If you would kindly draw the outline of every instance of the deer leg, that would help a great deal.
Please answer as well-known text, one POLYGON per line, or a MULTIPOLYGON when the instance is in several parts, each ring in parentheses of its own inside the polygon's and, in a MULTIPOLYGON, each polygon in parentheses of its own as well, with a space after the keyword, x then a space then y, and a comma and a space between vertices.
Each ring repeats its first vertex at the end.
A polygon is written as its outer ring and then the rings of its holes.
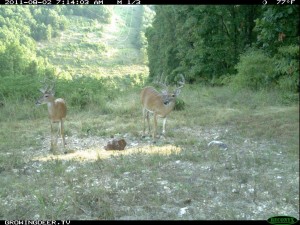
POLYGON ((162 134, 165 135, 165 129, 167 118, 166 116, 163 120, 163 127, 162 134))
POLYGON ((61 118, 60 125, 60 132, 63 143, 63 147, 65 147, 66 144, 64 134, 64 122, 61 118))
POLYGON ((146 125, 146 120, 147 118, 148 131, 150 134, 150 128, 149 113, 150 115, 149 111, 148 111, 145 109, 143 109, 143 122, 144 120, 143 129, 143 137, 145 137, 146 125))
POLYGON ((54 147, 53 138, 53 125, 52 121, 50 121, 51 131, 51 142, 50 151, 54 151, 54 147))
POLYGON ((146 121, 145 122, 146 118, 146 114, 145 116, 146 112, 146 109, 143 108, 143 137, 145 137, 145 123, 146 121))
POLYGON ((60 132, 60 128, 59 125, 55 125, 57 126, 57 133, 55 135, 55 141, 54 139, 55 143, 54 141, 55 145, 55 148, 57 148, 58 137, 60 132))
POLYGON ((157 115, 155 112, 153 116, 154 118, 154 126, 153 135, 153 139, 157 138, 156 137, 157 123, 157 115))
POLYGON ((150 135, 150 121, 149 116, 150 118, 150 112, 149 111, 145 112, 148 114, 146 114, 147 120, 148 128, 148 132, 150 135))

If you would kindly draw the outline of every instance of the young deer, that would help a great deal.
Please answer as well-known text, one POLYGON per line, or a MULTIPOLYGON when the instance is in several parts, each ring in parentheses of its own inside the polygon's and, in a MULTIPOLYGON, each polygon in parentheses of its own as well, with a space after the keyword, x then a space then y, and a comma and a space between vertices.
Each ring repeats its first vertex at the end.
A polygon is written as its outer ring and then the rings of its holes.
POLYGON ((162 92, 162 93, 159 92, 154 88, 150 86, 143 88, 141 92, 141 99, 143 110, 144 125, 143 130, 143 136, 145 136, 145 128, 146 130, 145 124, 147 118, 147 120, 149 133, 150 133, 150 129, 149 116, 150 113, 153 113, 154 117, 154 123, 153 138, 155 141, 157 130, 157 117, 159 117, 163 118, 163 126, 162 133, 164 136, 165 132, 165 128, 167 117, 168 114, 174 109, 176 101, 176 97, 180 94, 181 89, 184 85, 184 78, 181 74, 182 80, 183 81, 179 82, 180 86, 176 88, 174 92, 169 92, 166 85, 162 84, 165 88, 162 92))
POLYGON ((66 144, 64 134, 64 120, 66 116, 67 111, 66 104, 64 100, 65 99, 59 98, 55 99, 54 95, 55 93, 54 88, 54 84, 53 82, 50 88, 48 84, 45 88, 41 88, 40 91, 42 92, 42 96, 36 101, 36 105, 47 104, 48 109, 48 113, 50 121, 51 129, 51 144, 50 151, 54 151, 54 150, 57 146, 57 134, 56 136, 55 143, 53 136, 54 136, 53 132, 53 123, 60 123, 60 127, 59 129, 63 144, 64 148, 66 144))

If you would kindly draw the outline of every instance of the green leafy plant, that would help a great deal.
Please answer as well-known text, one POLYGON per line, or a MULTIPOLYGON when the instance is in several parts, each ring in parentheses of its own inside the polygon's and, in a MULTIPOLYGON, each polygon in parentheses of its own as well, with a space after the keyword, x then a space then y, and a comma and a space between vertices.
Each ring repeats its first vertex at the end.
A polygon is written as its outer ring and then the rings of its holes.
POLYGON ((237 74, 232 81, 232 85, 238 89, 243 88, 248 88, 254 90, 259 90, 265 88, 269 88, 273 86, 275 81, 275 65, 273 59, 266 55, 262 50, 251 49, 246 52, 240 56, 240 60, 237 64, 235 68, 237 69, 237 74))

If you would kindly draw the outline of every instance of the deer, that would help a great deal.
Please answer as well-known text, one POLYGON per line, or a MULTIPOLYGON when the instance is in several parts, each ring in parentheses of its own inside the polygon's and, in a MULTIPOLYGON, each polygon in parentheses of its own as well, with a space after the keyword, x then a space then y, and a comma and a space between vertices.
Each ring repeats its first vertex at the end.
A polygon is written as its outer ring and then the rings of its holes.
POLYGON ((157 132, 157 117, 163 118, 163 124, 162 133, 164 137, 165 135, 166 129, 165 129, 167 117, 173 110, 175 106, 177 96, 180 94, 181 90, 185 83, 183 75, 181 75, 182 81, 178 82, 179 86, 173 91, 168 91, 167 85, 160 83, 164 88, 161 92, 157 91, 153 86, 148 86, 143 88, 140 95, 141 99, 144 123, 143 124, 143 137, 145 137, 146 123, 147 118, 148 130, 150 134, 150 123, 149 114, 153 112, 154 122, 154 127, 152 135, 154 141, 155 141, 157 132))
POLYGON ((59 130, 61 138, 62 138, 63 146, 64 148, 66 145, 64 133, 64 119, 66 118, 67 110, 66 103, 64 99, 60 98, 56 98, 54 97, 55 93, 54 88, 55 84, 53 81, 52 84, 39 89, 42 94, 40 98, 36 101, 36 105, 38 105, 47 104, 48 110, 48 115, 50 120, 51 132, 51 142, 50 151, 54 152, 55 148, 57 148, 57 138, 58 140, 57 134, 54 142, 54 133, 53 124, 55 123, 59 123, 59 130))

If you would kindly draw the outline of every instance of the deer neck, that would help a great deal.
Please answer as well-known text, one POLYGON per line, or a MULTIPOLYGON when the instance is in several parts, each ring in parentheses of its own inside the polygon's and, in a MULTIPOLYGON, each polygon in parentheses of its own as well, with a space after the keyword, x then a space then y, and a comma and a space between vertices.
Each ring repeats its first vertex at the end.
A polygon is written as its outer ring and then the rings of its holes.
POLYGON ((164 117, 170 113, 173 109, 175 105, 175 101, 170 101, 169 103, 165 104, 163 104, 163 108, 164 110, 162 111, 160 115, 163 117, 164 117))
POLYGON ((54 99, 51 99, 51 101, 47 102, 47 104, 49 116, 53 115, 53 114, 55 111, 55 103, 54 99))

